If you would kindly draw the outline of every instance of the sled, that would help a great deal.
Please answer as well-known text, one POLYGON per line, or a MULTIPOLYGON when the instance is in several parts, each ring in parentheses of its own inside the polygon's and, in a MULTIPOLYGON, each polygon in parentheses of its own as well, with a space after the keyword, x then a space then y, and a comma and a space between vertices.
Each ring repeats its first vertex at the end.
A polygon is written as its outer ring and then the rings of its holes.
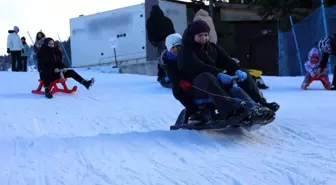
POLYGON ((240 127, 246 130, 251 131, 259 129, 260 127, 268 124, 274 121, 275 119, 275 112, 273 117, 267 120, 261 121, 256 121, 254 122, 250 120, 244 120, 244 121, 239 119, 233 118, 226 120, 222 120, 215 109, 214 108, 212 103, 208 100, 196 100, 199 102, 203 101, 201 102, 203 103, 197 104, 203 106, 202 108, 206 108, 210 110, 212 114, 211 113, 212 120, 206 123, 200 122, 196 122, 192 123, 189 119, 189 115, 187 115, 186 109, 183 109, 180 113, 175 123, 175 125, 170 126, 170 130, 177 130, 181 129, 190 130, 199 130, 197 131, 206 130, 216 130, 221 129, 219 130, 230 128, 238 128, 240 127))
POLYGON ((306 84, 302 84, 301 87, 301 89, 306 90, 308 90, 308 86, 314 81, 320 81, 324 87, 325 89, 330 90, 331 88, 331 84, 322 76, 314 76, 313 78, 312 76, 306 84))
MULTIPOLYGON (((77 90, 77 86, 75 86, 70 89, 68 88, 66 83, 67 79, 65 78, 61 78, 63 79, 58 79, 53 81, 50 85, 50 88, 51 94, 55 94, 57 92, 61 92, 70 94, 76 91, 77 90), (57 84, 61 84, 63 87, 64 88, 59 88, 57 85, 57 84)), ((40 79, 38 80, 39 84, 38 88, 36 90, 32 90, 32 93, 35 94, 45 94, 45 90, 44 92, 42 89, 44 86, 44 84, 42 80, 40 79)))

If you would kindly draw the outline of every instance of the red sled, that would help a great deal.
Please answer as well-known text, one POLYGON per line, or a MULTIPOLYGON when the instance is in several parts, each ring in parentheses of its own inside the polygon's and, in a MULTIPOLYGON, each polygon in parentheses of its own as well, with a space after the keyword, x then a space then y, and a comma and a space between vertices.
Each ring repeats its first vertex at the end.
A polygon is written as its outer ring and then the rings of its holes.
POLYGON ((330 90, 331 88, 331 84, 322 76, 314 76, 316 77, 311 77, 307 83, 307 84, 304 85, 304 84, 300 87, 304 90, 307 90, 308 86, 314 81, 320 81, 324 87, 325 89, 330 90))
MULTIPOLYGON (((59 79, 55 80, 50 84, 50 88, 51 94, 55 94, 57 92, 61 92, 70 94, 71 93, 75 92, 77 90, 77 86, 72 87, 74 88, 69 89, 66 84, 67 79, 65 78, 63 79, 59 79), (56 85, 60 83, 63 87, 63 89, 60 88, 56 85)), ((44 85, 43 81, 39 79, 39 81, 38 79, 39 84, 38 88, 36 90, 32 90, 32 93, 35 94, 45 94, 45 90, 44 92, 42 89, 44 85)))

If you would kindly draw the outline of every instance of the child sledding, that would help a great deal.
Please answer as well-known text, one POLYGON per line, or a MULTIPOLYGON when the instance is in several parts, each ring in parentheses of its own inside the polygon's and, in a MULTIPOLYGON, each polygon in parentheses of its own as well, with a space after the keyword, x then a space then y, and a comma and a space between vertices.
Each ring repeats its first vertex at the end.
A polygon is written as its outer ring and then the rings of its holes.
POLYGON ((321 72, 319 68, 320 64, 320 54, 317 48, 312 48, 309 52, 308 56, 308 60, 304 65, 307 72, 304 78, 304 80, 301 86, 301 87, 303 90, 307 90, 309 85, 314 81, 320 81, 323 85, 325 89, 330 90, 331 86, 326 68, 322 71, 321 72))

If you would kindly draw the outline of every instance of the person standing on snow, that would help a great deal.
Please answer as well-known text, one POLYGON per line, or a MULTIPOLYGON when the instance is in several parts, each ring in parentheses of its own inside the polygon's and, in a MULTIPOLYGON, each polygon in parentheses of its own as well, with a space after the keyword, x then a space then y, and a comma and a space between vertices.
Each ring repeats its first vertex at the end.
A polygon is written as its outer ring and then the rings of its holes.
MULTIPOLYGON (((318 43, 317 47, 322 54, 322 58, 318 71, 318 75, 325 73, 327 73, 326 66, 328 62, 330 55, 336 56, 336 33, 334 33, 333 36, 326 37, 321 39, 318 43)), ((335 65, 333 75, 332 86, 330 90, 336 90, 336 67, 335 65)))
POLYGON ((34 53, 37 54, 37 53, 42 46, 44 42, 45 37, 46 38, 45 34, 41 31, 37 33, 36 36, 34 46, 34 53))
POLYGON ((217 35, 214 24, 213 20, 210 16, 208 12, 202 9, 201 9, 197 11, 193 20, 194 22, 200 20, 202 20, 207 23, 210 28, 209 37, 209 41, 216 44, 217 42, 217 35))
MULTIPOLYGON (((156 53, 156 56, 159 58, 164 50, 165 50, 165 40, 168 35, 175 33, 175 31, 173 23, 168 17, 166 17, 161 9, 158 5, 154 5, 151 10, 150 15, 151 16, 147 19, 146 26, 148 40, 155 49, 156 53)), ((158 76, 157 81, 159 81, 163 79, 166 75, 164 70, 158 62, 157 66, 158 70, 158 76)))
POLYGON ((21 52, 23 52, 23 46, 19 34, 18 36, 19 28, 18 26, 14 26, 14 29, 12 30, 8 30, 9 36, 8 34, 7 43, 7 53, 10 54, 11 54, 12 60, 12 71, 20 71, 22 70, 21 57, 21 52))
POLYGON ((29 47, 27 43, 26 44, 26 39, 27 38, 23 37, 22 36, 21 41, 24 47, 24 50, 21 57, 22 65, 23 66, 22 71, 27 72, 27 62, 29 54, 29 47))

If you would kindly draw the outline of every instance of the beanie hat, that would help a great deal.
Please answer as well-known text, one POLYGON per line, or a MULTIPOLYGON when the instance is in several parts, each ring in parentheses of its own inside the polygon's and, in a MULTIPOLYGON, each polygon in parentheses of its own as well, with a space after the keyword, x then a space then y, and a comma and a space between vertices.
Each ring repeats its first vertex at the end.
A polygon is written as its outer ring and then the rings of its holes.
POLYGON ((14 26, 13 30, 17 32, 19 31, 19 27, 18 26, 14 26))
POLYGON ((210 32, 210 28, 206 22, 202 20, 198 20, 194 22, 191 25, 191 31, 192 35, 197 35, 197 34, 206 32, 208 33, 210 32))
POLYGON ((166 37, 165 44, 168 51, 169 51, 175 46, 182 45, 182 36, 178 33, 173 33, 175 34, 171 34, 166 37))

